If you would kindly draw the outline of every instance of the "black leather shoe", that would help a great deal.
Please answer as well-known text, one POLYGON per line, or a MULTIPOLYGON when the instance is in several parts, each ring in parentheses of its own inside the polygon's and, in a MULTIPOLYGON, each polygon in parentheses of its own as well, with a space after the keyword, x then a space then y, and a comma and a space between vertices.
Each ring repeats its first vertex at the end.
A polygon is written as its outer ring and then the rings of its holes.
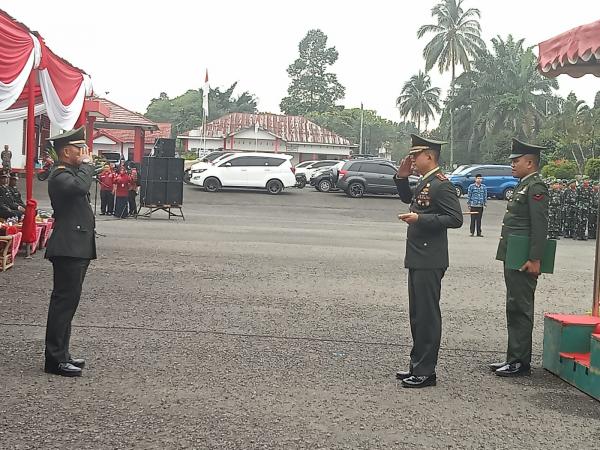
POLYGON ((402 380, 402 386, 406 388, 422 388, 430 386, 436 386, 436 374, 433 374, 429 376, 418 376, 412 375, 407 378, 402 380))
POLYGON ((526 375, 530 374, 530 365, 517 362, 515 363, 507 364, 500 368, 495 371, 495 375, 503 377, 510 377, 526 375))
POLYGON ((401 380, 403 380, 412 376, 412 375, 411 371, 398 371, 396 374, 396 379, 401 380))
POLYGON ((489 365, 489 369, 490 368, 492 372, 494 372, 499 369, 507 365, 509 363, 505 362, 500 362, 498 363, 493 363, 489 365))
POLYGON ((78 368, 83 369, 85 366, 85 361, 84 359, 76 358, 72 358, 67 362, 78 368))
POLYGON ((74 364, 68 363, 62 363, 54 364, 46 363, 44 370, 47 374, 48 373, 54 374, 67 377, 78 377, 82 375, 82 369, 73 365, 74 364))

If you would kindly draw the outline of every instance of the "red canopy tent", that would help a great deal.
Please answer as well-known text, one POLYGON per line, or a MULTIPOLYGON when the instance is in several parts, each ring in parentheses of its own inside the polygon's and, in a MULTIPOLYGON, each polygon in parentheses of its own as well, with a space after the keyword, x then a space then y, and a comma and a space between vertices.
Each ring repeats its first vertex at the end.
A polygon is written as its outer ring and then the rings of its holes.
MULTIPOLYGON (((600 240, 596 235, 596 249, 593 292, 592 315, 545 314, 543 367, 600 401, 600 319, 599 315, 600 293, 600 240)), ((563 74, 578 78, 586 74, 591 74, 600 77, 600 20, 574 28, 539 44, 538 70, 545 76, 554 77, 563 74)), ((596 221, 600 227, 600 216, 596 221)))
POLYGON ((0 121, 27 118, 26 150, 26 181, 27 199, 31 199, 33 182, 34 160, 35 115, 36 111, 45 111, 52 123, 65 130, 85 124, 85 96, 92 93, 91 79, 85 72, 77 68, 58 56, 48 48, 39 34, 31 31, 24 25, 18 22, 5 12, 0 9, 0 121))

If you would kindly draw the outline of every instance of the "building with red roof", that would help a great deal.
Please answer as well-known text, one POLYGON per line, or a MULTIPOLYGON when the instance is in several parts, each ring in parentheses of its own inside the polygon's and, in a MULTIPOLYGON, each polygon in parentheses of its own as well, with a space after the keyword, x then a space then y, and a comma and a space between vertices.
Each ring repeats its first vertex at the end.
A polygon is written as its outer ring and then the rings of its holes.
POLYGON ((191 130, 177 137, 183 141, 184 148, 189 151, 197 151, 202 155, 214 150, 249 151, 284 153, 292 155, 295 163, 308 160, 325 159, 346 159, 357 146, 353 144, 347 139, 310 121, 303 116, 290 116, 265 113, 256 114, 248 113, 230 113, 206 124, 204 128, 191 130))

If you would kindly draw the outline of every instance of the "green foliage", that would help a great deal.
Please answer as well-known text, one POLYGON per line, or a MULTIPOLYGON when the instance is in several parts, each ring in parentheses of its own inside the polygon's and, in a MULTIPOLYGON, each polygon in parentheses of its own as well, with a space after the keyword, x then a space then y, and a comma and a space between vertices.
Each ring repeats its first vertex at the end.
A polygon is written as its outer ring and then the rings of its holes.
MULTIPOLYGON (((197 90, 189 90, 180 96, 170 99, 164 91, 156 98, 152 99, 147 109, 146 117, 156 122, 167 122, 173 124, 173 136, 180 133, 197 127, 202 123, 203 111, 203 93, 201 88, 197 90)), ((253 113, 257 112, 257 103, 255 97, 246 91, 237 96, 233 95, 237 82, 226 89, 216 88, 211 88, 209 94, 209 121, 231 112, 244 112, 253 113)))
POLYGON ((433 118, 435 113, 440 113, 440 89, 436 87, 431 87, 431 81, 429 76, 420 71, 417 75, 413 75, 403 86, 400 96, 397 98, 396 103, 399 108, 400 114, 406 119, 409 115, 411 120, 417 122, 417 128, 420 133, 421 118, 423 118, 426 128, 430 119, 433 118))
POLYGON ((563 160, 556 160, 548 162, 542 169, 541 172, 544 178, 552 177, 560 179, 571 179, 575 177, 578 172, 578 169, 576 165, 573 161, 563 160))
POLYGON ((451 69, 453 81, 457 64, 461 65, 466 71, 470 70, 471 64, 470 59, 478 55, 485 48, 485 44, 480 35, 481 30, 479 22, 480 12, 477 8, 470 8, 465 11, 462 7, 463 0, 444 0, 432 8, 432 16, 437 19, 437 24, 420 26, 416 37, 421 38, 428 33, 435 33, 433 37, 423 50, 423 56, 425 60, 425 70, 429 71, 437 63, 440 74, 451 69))
POLYGON ((585 175, 589 176, 592 179, 596 180, 600 179, 600 158, 592 158, 587 160, 585 167, 585 175))
POLYGON ((296 115, 302 115, 312 112, 324 112, 334 107, 336 101, 343 98, 345 94, 345 88, 339 83, 335 74, 327 72, 328 67, 336 62, 338 58, 338 53, 335 47, 327 47, 327 36, 319 29, 309 31, 299 44, 299 58, 288 67, 287 71, 291 79, 291 83, 288 89, 288 96, 283 98, 280 104, 280 108, 285 114, 296 115))
MULTIPOLYGON (((417 132, 413 123, 396 123, 378 116, 374 110, 363 110, 363 153, 372 154, 377 154, 379 148, 384 147, 391 150, 393 160, 398 160, 400 156, 406 154, 410 143, 409 133, 417 132)), ((326 128, 351 141, 358 143, 360 139, 360 126, 361 108, 346 109, 338 107, 325 112, 315 112, 304 115, 306 118, 321 126, 326 128)))

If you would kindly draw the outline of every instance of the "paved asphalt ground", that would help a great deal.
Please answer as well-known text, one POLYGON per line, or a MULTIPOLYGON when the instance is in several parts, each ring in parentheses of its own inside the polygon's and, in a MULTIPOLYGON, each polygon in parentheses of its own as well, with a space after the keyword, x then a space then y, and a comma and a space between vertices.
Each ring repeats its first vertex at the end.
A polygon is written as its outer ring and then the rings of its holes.
MULTIPOLYGON (((51 265, 39 254, 29 261, 19 258, 16 267, 0 275, 0 448, 160 448, 326 448, 596 448, 600 439, 600 404, 541 368, 543 311, 581 313, 590 310, 594 243, 561 240, 559 244, 556 274, 542 276, 537 289, 533 376, 501 380, 487 370, 487 364, 502 359, 505 346, 504 288, 500 264, 494 258, 505 202, 492 200, 484 216, 484 238, 470 238, 466 227, 449 232, 451 265, 442 283, 443 339, 436 388, 404 390, 394 377, 397 368, 407 368, 410 340, 407 307, 407 271, 403 268, 406 228, 395 216, 408 208, 394 197, 348 198, 341 194, 291 189, 276 197, 262 192, 233 191, 210 194, 185 186, 185 222, 158 214, 151 220, 119 220, 98 216, 98 260, 91 264, 73 329, 72 354, 88 359, 83 378, 67 379, 42 373, 44 328, 51 283, 51 265)), ((42 208, 48 203, 43 182, 35 185, 42 208)))

